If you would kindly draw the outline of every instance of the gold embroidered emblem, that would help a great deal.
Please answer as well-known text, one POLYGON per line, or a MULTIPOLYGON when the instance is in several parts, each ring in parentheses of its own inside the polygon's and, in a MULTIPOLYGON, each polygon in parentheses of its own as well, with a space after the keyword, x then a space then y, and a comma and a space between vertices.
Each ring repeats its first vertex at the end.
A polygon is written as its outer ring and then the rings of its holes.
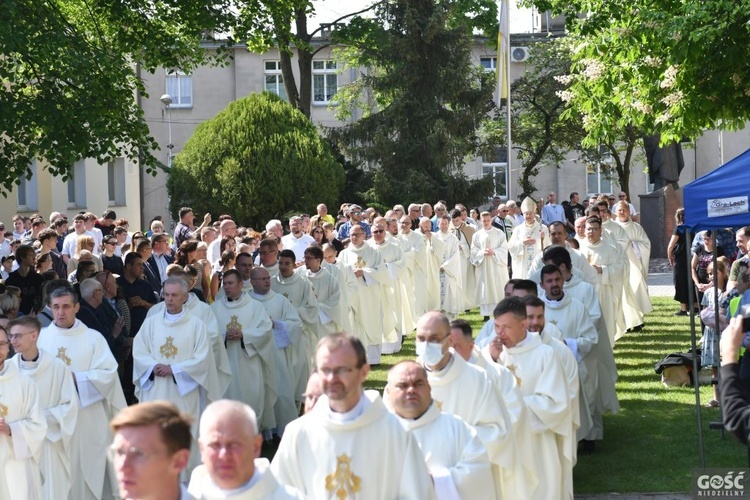
POLYGON ((522 380, 516 375, 517 366, 513 364, 507 366, 508 370, 512 373, 516 381, 518 388, 519 386, 520 389, 522 380))
POLYGON ((227 324, 226 329, 229 330, 237 329, 241 330, 243 326, 239 323, 238 318, 236 315, 232 315, 231 318, 230 323, 227 324))
POLYGON ((60 347, 59 349, 58 347, 58 352, 56 357, 60 359, 67 364, 69 367, 71 363, 71 359, 66 355, 66 348, 64 347, 60 347))
POLYGON ((436 400, 434 400, 435 404, 438 409, 438 410, 442 411, 443 402, 436 400))
POLYGON ((172 344, 174 340, 172 336, 168 336, 165 343, 159 348, 160 354, 166 358, 172 358, 176 356, 178 352, 178 348, 172 344))
POLYGON ((354 266, 355 269, 363 269, 368 266, 367 265, 366 261, 363 260, 361 256, 358 256, 354 266))
POLYGON ((9 410, 8 407, 0 403, 0 418, 5 418, 8 414, 9 410))
POLYGON ((343 500, 361 490, 361 478, 352 473, 350 468, 351 460, 345 453, 337 457, 337 464, 336 469, 333 474, 327 475, 325 479, 325 484, 326 490, 333 493, 338 500, 343 500))

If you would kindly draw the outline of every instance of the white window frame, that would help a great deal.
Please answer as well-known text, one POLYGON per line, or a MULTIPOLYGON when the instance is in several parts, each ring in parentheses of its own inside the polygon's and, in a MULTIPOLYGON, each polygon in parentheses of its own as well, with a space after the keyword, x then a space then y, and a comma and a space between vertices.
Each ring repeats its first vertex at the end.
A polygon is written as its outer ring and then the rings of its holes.
POLYGON ((166 92, 172 99, 171 108, 193 108, 193 86, 192 77, 179 70, 169 70, 166 72, 165 83, 166 92), (189 92, 183 92, 183 87, 182 82, 189 82, 189 92))
POLYGON ((107 163, 108 189, 108 202, 109 206, 126 206, 126 191, 125 168, 125 158, 118 158, 115 160, 107 163))
POLYGON ((312 101, 313 105, 325 105, 329 104, 336 93, 338 89, 338 69, 336 60, 326 59, 324 60, 314 60, 312 63, 312 94, 313 92, 312 101), (321 76, 324 87, 321 92, 315 92, 320 84, 315 82, 320 82, 321 76), (328 91, 330 87, 334 87, 334 91, 329 95, 328 91))
POLYGON ((493 73, 493 74, 497 72, 497 56, 481 56, 480 59, 480 65, 485 71, 493 73), (485 65, 485 61, 489 62, 489 67, 485 65))
POLYGON ((24 176, 19 178, 19 183, 17 186, 17 199, 18 211, 34 211, 38 210, 37 168, 37 160, 33 159, 29 166, 33 176, 29 180, 24 176))
POLYGON ((598 163, 596 164, 591 164, 587 165, 586 174, 586 184, 589 197, 598 194, 606 194, 619 192, 619 187, 614 179, 609 179, 607 172, 603 171, 603 163, 598 163), (596 185, 598 189, 595 192, 590 190, 591 186, 589 181, 592 176, 596 176, 596 185))
POLYGON ((287 96, 280 64, 280 60, 264 60, 264 90, 276 94, 283 100, 288 101, 288 97, 287 96))
POLYGON ((68 178, 67 182, 68 204, 68 208, 86 208, 86 167, 85 160, 79 160, 72 166, 72 176, 68 178))

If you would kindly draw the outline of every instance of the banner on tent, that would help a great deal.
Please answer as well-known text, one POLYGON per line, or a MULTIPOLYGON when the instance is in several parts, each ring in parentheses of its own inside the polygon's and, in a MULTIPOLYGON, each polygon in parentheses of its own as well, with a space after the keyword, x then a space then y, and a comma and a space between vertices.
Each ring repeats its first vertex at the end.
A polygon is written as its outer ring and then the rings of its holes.
POLYGON ((707 216, 711 218, 714 217, 720 217, 732 215, 744 214, 749 212, 748 196, 738 196, 734 197, 709 199, 707 201, 707 216))

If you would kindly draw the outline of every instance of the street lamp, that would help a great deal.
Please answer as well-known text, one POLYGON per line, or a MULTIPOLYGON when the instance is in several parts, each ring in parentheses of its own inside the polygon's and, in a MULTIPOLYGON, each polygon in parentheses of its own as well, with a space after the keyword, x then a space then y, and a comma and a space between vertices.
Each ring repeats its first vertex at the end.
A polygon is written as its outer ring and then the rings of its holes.
POLYGON ((171 107, 173 101, 172 97, 168 94, 163 94, 159 100, 164 104, 167 113, 168 125, 168 143, 167 147, 168 151, 168 161, 167 165, 168 169, 171 169, 172 163, 172 152, 173 148, 172 139, 171 107))

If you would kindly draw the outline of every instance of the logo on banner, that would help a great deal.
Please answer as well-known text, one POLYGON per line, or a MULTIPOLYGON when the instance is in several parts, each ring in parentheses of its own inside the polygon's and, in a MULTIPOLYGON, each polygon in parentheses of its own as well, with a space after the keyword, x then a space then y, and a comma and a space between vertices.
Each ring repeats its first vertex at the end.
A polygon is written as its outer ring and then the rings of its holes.
POLYGON ((708 217, 720 217, 741 214, 745 214, 749 212, 748 196, 739 196, 735 197, 723 198, 707 199, 707 213, 708 217))

